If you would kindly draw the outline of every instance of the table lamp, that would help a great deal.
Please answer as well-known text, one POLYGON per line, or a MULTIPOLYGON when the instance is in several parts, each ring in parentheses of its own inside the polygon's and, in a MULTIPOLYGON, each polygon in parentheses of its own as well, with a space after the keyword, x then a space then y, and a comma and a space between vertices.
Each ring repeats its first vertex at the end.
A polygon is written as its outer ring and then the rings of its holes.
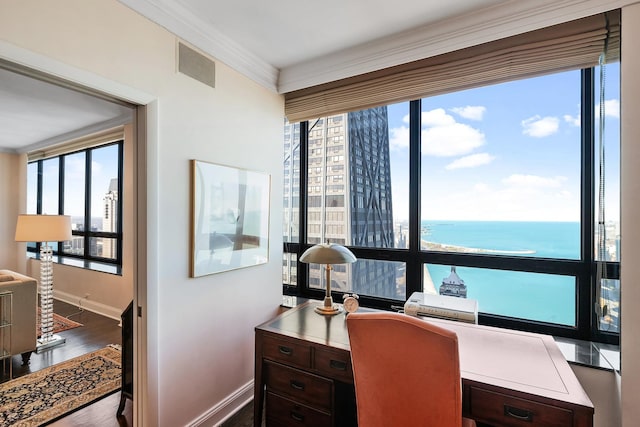
POLYGON ((313 246, 305 251, 300 257, 300 261, 306 263, 326 264, 326 292, 323 305, 315 307, 315 312, 326 315, 333 315, 338 313, 342 310, 336 305, 334 305, 331 295, 331 282, 330 273, 332 264, 338 264, 353 263, 357 261, 355 255, 348 249, 342 245, 331 243, 322 243, 313 246))
POLYGON ((72 239, 71 224, 71 217, 63 215, 26 215, 18 215, 16 227, 15 240, 19 242, 40 242, 40 295, 41 317, 41 336, 37 341, 36 352, 65 343, 65 339, 53 333, 53 264, 52 249, 47 242, 60 242, 72 239))

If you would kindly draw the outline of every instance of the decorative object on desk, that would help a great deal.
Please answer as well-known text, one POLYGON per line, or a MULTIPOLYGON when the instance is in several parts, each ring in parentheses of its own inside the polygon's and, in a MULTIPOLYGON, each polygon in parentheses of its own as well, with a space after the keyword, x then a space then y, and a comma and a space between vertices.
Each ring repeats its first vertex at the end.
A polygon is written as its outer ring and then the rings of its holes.
POLYGON ((98 350, 0 384, 0 396, 2 396, 2 404, 0 408, 0 425, 40 426, 66 415, 118 390, 121 379, 120 351, 114 345, 98 350))
POLYGON ((15 240, 21 242, 40 242, 40 290, 41 328, 42 334, 39 340, 35 351, 39 352, 58 345, 64 344, 65 339, 53 333, 53 248, 47 244, 54 241, 57 246, 60 242, 72 239, 71 224, 71 217, 66 215, 32 215, 24 214, 18 216, 16 227, 15 240))
POLYGON ((334 304, 331 295, 331 264, 338 264, 353 263, 357 261, 355 255, 348 249, 344 246, 332 243, 320 243, 306 250, 300 257, 300 261, 306 263, 326 264, 326 291, 323 305, 316 307, 316 312, 327 315, 333 315, 340 312, 341 308, 334 304))
POLYGON ((358 310, 359 306, 359 302, 358 301, 359 297, 357 294, 353 293, 351 294, 344 294, 343 297, 343 305, 346 312, 346 314, 351 313, 352 313, 358 310))
MULTIPOLYGON (((53 313, 53 333, 56 334, 64 331, 83 326, 83 324, 74 321, 66 317, 60 315, 56 313, 53 313)), ((41 314, 41 310, 38 306, 37 315, 37 321, 36 325, 37 335, 39 338, 41 335, 41 320, 40 322, 41 314)))
POLYGON ((191 159, 191 250, 190 277, 197 277, 262 264, 268 262, 269 213, 270 174, 251 171, 191 159))

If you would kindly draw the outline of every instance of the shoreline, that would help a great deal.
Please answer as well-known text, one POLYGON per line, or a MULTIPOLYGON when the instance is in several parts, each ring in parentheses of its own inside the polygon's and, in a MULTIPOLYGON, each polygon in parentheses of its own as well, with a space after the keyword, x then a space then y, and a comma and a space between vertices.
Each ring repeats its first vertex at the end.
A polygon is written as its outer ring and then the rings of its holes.
POLYGON ((510 254, 514 255, 535 254, 536 250, 502 250, 494 249, 476 248, 461 246, 431 242, 421 239, 421 250, 433 250, 464 253, 476 253, 499 254, 510 254))

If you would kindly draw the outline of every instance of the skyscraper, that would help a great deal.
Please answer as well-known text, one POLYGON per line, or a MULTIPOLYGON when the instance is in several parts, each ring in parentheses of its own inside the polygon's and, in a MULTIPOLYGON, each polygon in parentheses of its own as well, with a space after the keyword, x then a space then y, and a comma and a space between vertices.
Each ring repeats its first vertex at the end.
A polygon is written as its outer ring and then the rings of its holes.
MULTIPOLYGON (((329 242, 362 247, 394 248, 388 122, 386 106, 369 109, 309 121, 308 142, 308 189, 307 230, 309 243, 329 242)), ((397 263, 360 259, 357 263, 349 265, 335 265, 332 276, 332 289, 385 297, 404 297, 403 288, 399 296, 396 279, 399 269, 397 263)), ((298 204, 295 183, 299 175, 299 170, 296 164, 295 137, 300 125, 287 125, 285 132, 285 160, 285 216, 285 224, 296 230, 298 225, 294 223, 298 204)), ((323 274, 319 266, 310 265, 310 287, 321 287, 323 274)))
MULTIPOLYGON (((117 232, 117 223, 118 179, 116 178, 112 178, 108 190, 103 198, 104 204, 103 222, 101 231, 108 232, 117 232)), ((102 238, 102 252, 101 256, 107 258, 116 258, 116 247, 112 239, 106 238, 102 238)))

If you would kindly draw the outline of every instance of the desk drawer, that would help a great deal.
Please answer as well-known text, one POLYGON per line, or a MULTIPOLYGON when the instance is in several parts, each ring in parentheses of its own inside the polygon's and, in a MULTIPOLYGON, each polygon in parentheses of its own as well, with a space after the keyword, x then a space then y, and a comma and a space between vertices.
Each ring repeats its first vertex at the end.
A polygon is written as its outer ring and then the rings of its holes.
POLYGON ((265 362, 266 378, 267 391, 271 391, 290 398, 298 402, 329 412, 332 406, 333 390, 333 382, 328 379, 309 373, 275 363, 265 362))
POLYGON ((518 398, 474 387, 471 387, 470 392, 470 417, 480 421, 507 427, 523 427, 527 426, 546 427, 565 427, 573 425, 573 412, 568 409, 518 398))
POLYGON ((314 368, 320 373, 334 379, 347 383, 353 383, 353 374, 350 356, 347 351, 332 351, 319 348, 315 348, 315 359, 314 368))
POLYGON ((331 427, 331 415, 314 409, 273 393, 268 392, 266 399, 266 415, 268 427, 275 426, 306 426, 331 427))
POLYGON ((285 364, 298 366, 304 368, 309 368, 311 365, 311 346, 286 340, 282 340, 268 336, 263 336, 263 357, 269 359, 280 362, 285 364))

